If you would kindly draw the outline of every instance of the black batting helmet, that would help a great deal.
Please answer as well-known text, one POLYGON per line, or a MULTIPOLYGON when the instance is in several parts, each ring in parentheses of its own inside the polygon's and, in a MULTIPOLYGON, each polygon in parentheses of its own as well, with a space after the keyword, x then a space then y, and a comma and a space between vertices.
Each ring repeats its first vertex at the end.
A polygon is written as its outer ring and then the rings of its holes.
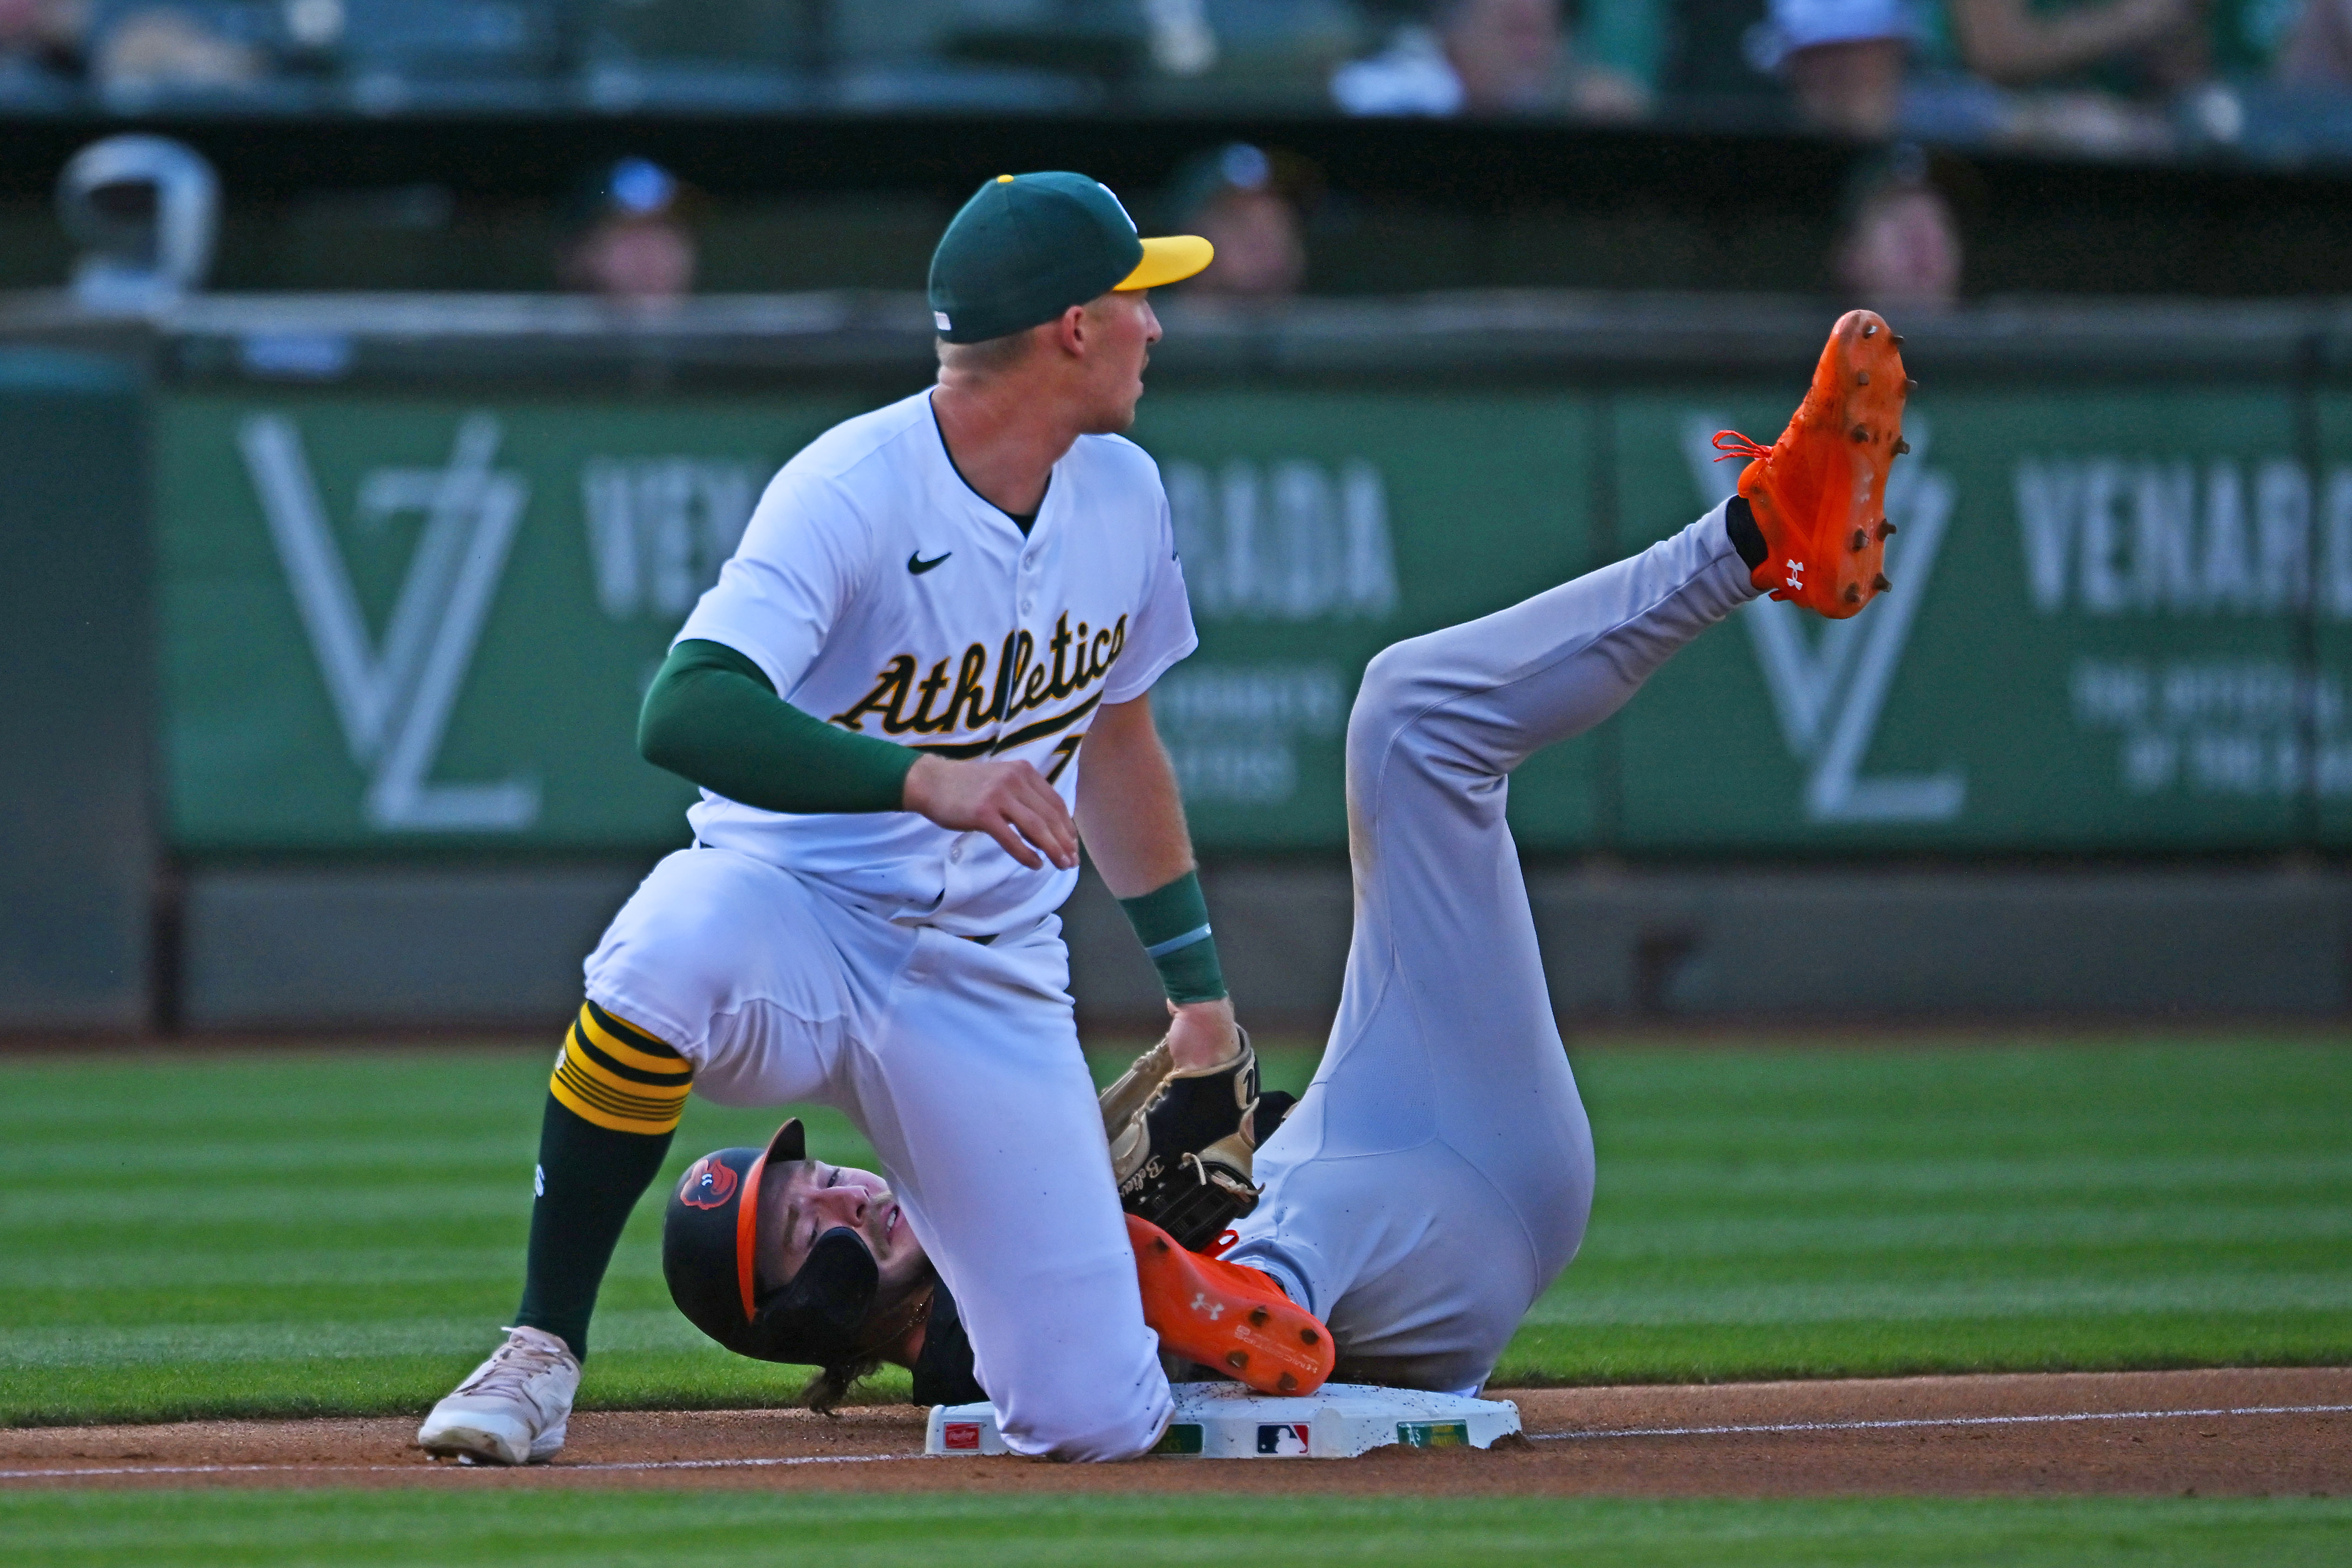
POLYGON ((854 1230, 837 1226, 820 1236, 793 1279, 761 1293, 757 1278, 759 1191, 768 1163, 805 1159, 803 1124, 794 1118, 781 1126, 765 1149, 730 1148, 709 1153, 690 1166, 667 1202, 662 1266, 673 1300, 686 1317, 717 1342, 740 1354, 768 1361, 829 1367, 853 1362, 865 1351, 859 1336, 877 1292, 879 1269, 868 1246, 854 1230))

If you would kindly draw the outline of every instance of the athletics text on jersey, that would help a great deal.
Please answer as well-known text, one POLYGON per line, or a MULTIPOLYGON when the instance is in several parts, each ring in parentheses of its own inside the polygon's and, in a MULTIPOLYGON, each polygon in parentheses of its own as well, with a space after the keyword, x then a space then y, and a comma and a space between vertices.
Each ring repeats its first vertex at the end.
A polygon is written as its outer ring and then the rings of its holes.
MULTIPOLYGON (((1029 630, 1007 633, 991 675, 990 650, 978 642, 968 647, 958 660, 950 691, 949 659, 940 658, 919 683, 914 679, 921 661, 914 654, 898 654, 883 668, 874 689, 830 721, 860 731, 866 717, 877 718, 885 735, 960 735, 989 730, 984 738, 916 743, 919 750, 963 760, 1016 749, 1033 741, 1065 731, 1093 710, 1101 699, 1099 691, 1079 702, 1067 702, 1101 679, 1125 647, 1127 618, 1092 635, 1083 620, 1073 637, 1066 613, 1042 651, 1029 630), (1059 703, 1062 710, 1049 717, 1022 722, 1024 716, 1059 703), (945 705, 934 710, 946 691, 945 705)), ((1056 748, 1065 763, 1076 748, 1056 748)))

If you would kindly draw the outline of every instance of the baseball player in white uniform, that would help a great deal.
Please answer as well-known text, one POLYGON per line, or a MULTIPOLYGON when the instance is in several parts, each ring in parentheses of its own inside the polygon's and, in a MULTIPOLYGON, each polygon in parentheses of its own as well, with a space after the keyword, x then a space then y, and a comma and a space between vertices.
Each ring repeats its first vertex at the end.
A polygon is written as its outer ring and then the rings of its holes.
POLYGON ((1093 1087, 1076 1039, 1056 910, 1075 886, 1080 837, 1166 979, 1177 1068, 1238 1071, 1246 1061, 1218 969, 1171 769, 1150 721, 1149 689, 1196 644, 1164 496, 1153 461, 1117 434, 1130 424, 1157 324, 1145 291, 1207 266, 1211 247, 1194 237, 1143 240, 1112 193, 1083 175, 1051 173, 992 179, 956 216, 935 254, 929 287, 942 363, 936 387, 836 426, 792 459, 767 489, 735 554, 680 631, 640 720, 640 750, 704 787, 689 815, 697 842, 657 864, 586 962, 586 1001, 560 1056, 545 1108, 524 1301, 506 1342, 426 1418, 417 1440, 429 1450, 499 1463, 545 1459, 562 1446, 596 1291, 622 1224, 658 1168, 689 1088, 727 1105, 821 1101, 848 1113, 892 1173, 860 1232, 815 1223, 831 1203, 805 1165, 793 1189, 802 1259, 855 1308, 793 1319, 792 1357, 851 1374, 927 1324, 935 1281, 962 1305, 959 1323, 1019 1452, 1077 1458, 1118 1458, 1149 1448, 1167 1418, 1170 1392, 1143 1310, 1093 1087))
MULTIPOLYGON (((1895 337, 1874 313, 1854 310, 1836 324, 1803 405, 1772 448, 1720 435, 1727 457, 1751 458, 1734 497, 1649 550, 1483 618, 1392 646, 1370 664, 1347 732, 1347 791, 1356 918, 1339 1011, 1312 1087, 1254 1153, 1262 1192, 1217 1249, 1216 1265, 1261 1279, 1328 1326, 1339 1380, 1468 1394, 1482 1386, 1526 1311, 1575 1256, 1590 1213, 1594 1171, 1590 1128, 1553 1016, 1506 806, 1508 774, 1537 750, 1590 729, 1621 707, 1675 650, 1762 592, 1832 617, 1851 616, 1885 588, 1884 497, 1908 389, 1895 337)), ((671 1200, 668 1257, 673 1295, 712 1336, 751 1354, 749 1284, 740 1309, 709 1288, 714 1276, 800 1268, 818 1223, 845 1226, 882 1251, 877 1226, 894 1200, 884 1177, 804 1161, 794 1122, 765 1153, 815 1194, 770 1211, 801 1215, 801 1230, 758 1247, 696 1245, 697 1212, 726 1201, 710 1184, 722 1161, 742 1169, 757 1150, 721 1151, 696 1167, 671 1200)), ((1185 1084, 1217 1083, 1217 1075, 1174 1072, 1157 1049, 1103 1100, 1116 1151, 1185 1084)), ((887 1357, 915 1368, 917 1397, 959 1403, 949 1364, 963 1353, 914 1325, 887 1357)), ((1229 1099, 1222 1119, 1192 1129, 1189 1149, 1151 1137, 1162 1155, 1213 1154, 1206 1141, 1235 1129, 1237 1104, 1229 1099)), ((1024 1394, 1001 1379, 982 1354, 979 1380, 1002 1414, 1024 1394)), ((1139 1433, 1160 1391, 1125 1386, 1139 1433)), ((1238 1106, 1244 1159, 1264 1118, 1238 1106)), ((890 1236, 892 1258, 923 1240, 890 1236)))

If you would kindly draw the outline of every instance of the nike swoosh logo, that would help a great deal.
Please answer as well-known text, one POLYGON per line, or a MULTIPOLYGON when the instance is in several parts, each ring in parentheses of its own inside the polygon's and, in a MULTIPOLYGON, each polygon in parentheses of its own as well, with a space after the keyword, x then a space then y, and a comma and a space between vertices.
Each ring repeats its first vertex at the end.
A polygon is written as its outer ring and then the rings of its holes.
POLYGON ((919 550, 911 553, 906 565, 910 574, 920 575, 931 570, 949 559, 952 552, 944 552, 928 561, 921 559, 919 550))

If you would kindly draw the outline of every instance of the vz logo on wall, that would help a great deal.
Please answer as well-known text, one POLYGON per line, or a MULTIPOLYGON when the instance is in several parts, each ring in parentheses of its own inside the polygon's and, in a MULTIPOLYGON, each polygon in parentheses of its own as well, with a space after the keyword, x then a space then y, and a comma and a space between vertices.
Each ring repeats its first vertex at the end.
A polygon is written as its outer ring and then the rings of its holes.
POLYGON ((353 762, 370 775, 362 809, 369 825, 383 830, 509 832, 530 827, 541 805, 537 783, 521 776, 497 783, 440 784, 428 782, 528 500, 528 485, 520 474, 492 467, 503 433, 497 418, 478 412, 461 422, 447 465, 439 468, 385 467, 370 469, 360 479, 356 512, 361 528, 377 528, 404 511, 423 513, 424 526, 380 645, 372 636, 293 418, 263 413, 242 420, 237 439, 305 629, 328 689, 353 762))
MULTIPOLYGON (((1958 817, 1966 802, 1966 777, 1954 768, 1932 774, 1863 776, 1861 771, 1936 561, 1953 507, 1954 488, 1948 473, 1924 468, 1930 433, 1927 420, 1915 416, 1905 426, 1914 456, 1891 471, 1885 510, 1899 531, 1886 545, 1886 574, 1895 584, 1868 615, 1825 623, 1810 637, 1801 623, 1811 618, 1759 597, 1742 612, 1790 753, 1808 769, 1803 805, 1809 820, 1834 824, 1942 822, 1958 817)), ((1716 463, 1711 436, 1728 423, 1712 414, 1694 413, 1683 421, 1682 444, 1696 488, 1708 507, 1726 500, 1738 487, 1738 465, 1716 463)))

